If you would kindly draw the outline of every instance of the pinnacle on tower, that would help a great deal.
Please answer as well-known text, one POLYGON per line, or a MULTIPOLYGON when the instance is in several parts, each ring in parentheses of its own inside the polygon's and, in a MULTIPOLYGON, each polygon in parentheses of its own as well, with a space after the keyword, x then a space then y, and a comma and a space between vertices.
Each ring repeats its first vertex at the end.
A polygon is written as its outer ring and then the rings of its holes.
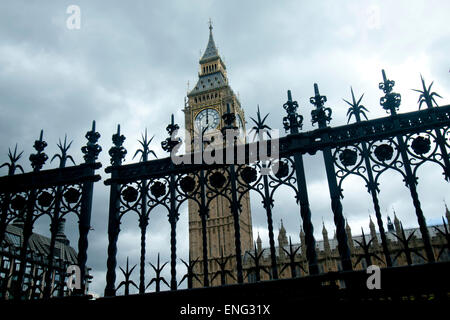
POLYGON ((375 226, 371 218, 371 215, 369 215, 369 227, 371 228, 375 226))
POLYGON ((304 229, 303 231, 303 227, 304 226, 300 225, 300 238, 304 238, 305 236, 304 229))
POLYGON ((346 220, 346 231, 350 231, 351 233, 351 229, 348 223, 348 221, 346 218, 345 222, 346 220))
POLYGON ((401 234, 402 226, 400 221, 396 215, 395 209, 394 211, 393 209, 394 215, 394 221, 395 231, 398 236, 402 235, 401 234))
POLYGON ((348 223, 348 221, 346 218, 346 230, 348 241, 349 247, 351 251, 352 251, 354 247, 353 242, 352 234, 351 229, 348 223))
POLYGON ((259 253, 260 252, 262 251, 262 241, 260 237, 259 233, 258 231, 258 236, 256 241, 257 245, 257 249, 259 253))
POLYGON ((387 224, 388 232, 395 232, 394 226, 389 216, 387 216, 387 224))
POLYGON ((211 19, 209 22, 209 30, 210 30, 208 43, 205 51, 201 59, 200 60, 200 64, 205 63, 211 60, 218 58, 219 56, 218 50, 215 44, 212 32, 212 28, 213 30, 211 19))
POLYGON ((394 209, 394 222, 395 230, 397 233, 400 232, 401 227, 400 226, 400 222, 397 216, 396 217, 396 213, 394 209))
POLYGON ((322 234, 324 235, 328 235, 327 229, 326 228, 324 224, 324 222, 321 223, 323 223, 322 234))
POLYGON ((283 247, 287 246, 288 242, 286 234, 286 231, 284 227, 282 219, 281 220, 281 225, 279 230, 278 239, 280 250, 280 254, 282 251, 281 247, 283 247))
POLYGON ((370 214, 369 216, 369 227, 371 236, 373 239, 373 241, 374 245, 378 245, 378 241, 377 236, 375 225, 372 220, 370 214))
POLYGON ((324 251, 328 254, 330 254, 331 250, 330 244, 329 242, 327 228, 326 230, 325 226, 323 221, 323 227, 322 231, 324 244, 324 251))

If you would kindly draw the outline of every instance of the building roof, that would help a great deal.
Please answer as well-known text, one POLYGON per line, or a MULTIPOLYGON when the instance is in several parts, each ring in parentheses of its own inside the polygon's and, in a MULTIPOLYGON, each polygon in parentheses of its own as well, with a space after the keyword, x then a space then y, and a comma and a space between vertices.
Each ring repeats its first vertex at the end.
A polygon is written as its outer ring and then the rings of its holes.
POLYGON ((227 86, 227 81, 221 72, 217 71, 219 72, 217 72, 202 76, 199 78, 197 83, 194 88, 193 88, 189 94, 189 96, 220 88, 227 86))
MULTIPOLYGON (((41 257, 46 259, 48 255, 50 247, 50 238, 44 236, 39 234, 33 233, 29 240, 29 249, 34 253, 36 257, 41 257)), ((77 253, 74 248, 59 241, 55 241, 55 258, 61 260, 70 264, 77 264, 77 253)), ((10 250, 14 250, 19 251, 22 243, 22 228, 12 225, 8 225, 6 229, 5 238, 6 246, 3 247, 9 247, 10 250)))
POLYGON ((211 23, 209 27, 210 31, 209 38, 207 46, 205 51, 201 59, 200 58, 200 63, 204 63, 217 58, 219 57, 218 49, 217 48, 214 41, 212 31, 212 26, 211 23))

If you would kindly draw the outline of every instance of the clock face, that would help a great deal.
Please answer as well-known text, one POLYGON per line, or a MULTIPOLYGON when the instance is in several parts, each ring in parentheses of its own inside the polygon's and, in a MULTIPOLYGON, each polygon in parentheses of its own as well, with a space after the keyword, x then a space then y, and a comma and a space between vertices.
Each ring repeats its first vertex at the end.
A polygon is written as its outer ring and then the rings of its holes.
POLYGON ((195 122, 197 129, 202 130, 206 128, 209 130, 214 129, 218 127, 220 122, 220 116, 217 110, 211 108, 207 108, 198 113, 195 119, 195 122))

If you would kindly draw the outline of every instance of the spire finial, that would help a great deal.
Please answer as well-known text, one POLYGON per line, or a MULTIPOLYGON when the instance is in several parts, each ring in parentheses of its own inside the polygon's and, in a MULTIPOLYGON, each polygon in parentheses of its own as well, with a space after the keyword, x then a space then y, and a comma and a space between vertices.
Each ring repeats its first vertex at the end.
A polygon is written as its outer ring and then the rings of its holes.
POLYGON ((284 233, 286 231, 283 223, 283 219, 280 220, 281 224, 280 231, 281 229, 284 233))
POLYGON ((322 229, 322 233, 327 233, 327 230, 325 226, 324 221, 322 221, 323 228, 322 229))
POLYGON ((210 33, 212 33, 213 25, 212 27, 212 22, 211 18, 209 18, 209 22, 207 23, 209 23, 209 27, 210 33))

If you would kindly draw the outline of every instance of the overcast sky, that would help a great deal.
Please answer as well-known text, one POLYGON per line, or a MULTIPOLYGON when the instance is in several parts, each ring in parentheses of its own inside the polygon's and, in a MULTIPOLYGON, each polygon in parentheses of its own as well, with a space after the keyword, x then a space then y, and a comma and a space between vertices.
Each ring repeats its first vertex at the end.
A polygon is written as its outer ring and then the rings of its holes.
MULTIPOLYGON (((128 153, 125 162, 131 163, 141 133, 147 128, 150 135, 155 135, 153 148, 159 157, 166 156, 159 144, 166 136, 165 128, 173 112, 177 123, 184 124, 183 106, 189 80, 191 88, 196 83, 199 59, 207 45, 209 17, 213 20, 215 42, 227 66, 231 86, 239 95, 247 116, 254 117, 258 103, 263 113, 270 113, 269 126, 282 130, 283 104, 286 100, 286 90, 290 89, 305 118, 303 130, 311 130, 309 97, 313 96, 313 83, 317 82, 333 111, 332 126, 345 124, 347 107, 341 98, 350 99, 350 85, 358 96, 364 93, 363 104, 370 110, 369 119, 387 115, 379 105, 381 69, 385 68, 388 78, 396 81, 395 91, 402 95, 401 112, 417 110, 418 94, 409 89, 420 88, 420 73, 443 98, 437 101, 443 106, 450 102, 450 35, 448 24, 449 1, 199 1, 0 1, 0 161, 7 161, 7 150, 17 142, 24 155, 21 164, 27 171, 31 170, 28 159, 41 128, 49 145, 45 152, 51 157, 57 151, 56 142, 66 134, 73 142, 71 153, 77 163, 83 162, 80 148, 87 142, 84 136, 94 119, 102 136, 99 142, 103 148, 99 160, 104 166, 99 171, 103 180, 107 178, 104 168, 109 165, 108 151, 111 146, 111 135, 120 122, 128 153), (69 30, 66 25, 68 5, 77 4, 81 10, 80 30, 69 30)), ((107 240, 108 189, 101 181, 95 185, 95 193, 92 225, 94 229, 89 236, 88 263, 93 269, 92 291, 102 296, 105 284, 107 240)), ((334 229, 322 156, 319 152, 316 156, 304 156, 315 233, 320 240, 323 220, 332 238, 334 229)), ((439 167, 428 165, 419 170, 419 190, 424 212, 430 225, 439 223, 444 211, 443 199, 450 203, 449 188, 439 167)), ((406 227, 418 227, 409 193, 398 174, 381 177, 380 201, 384 217, 394 208, 406 227)), ((373 208, 363 183, 356 178, 344 184, 343 210, 355 235, 360 233, 360 228, 368 229, 369 214, 373 214, 373 208)), ((146 260, 154 262, 159 251, 164 262, 169 260, 169 226, 165 212, 159 211, 151 216, 146 260)), ((279 192, 275 201, 274 218, 278 230, 280 218, 295 243, 299 241, 300 217, 291 192, 279 192)), ((118 265, 123 266, 128 255, 132 265, 139 262, 139 234, 135 215, 125 218, 119 240, 118 265)), ((260 232, 264 246, 268 246, 265 215, 256 196, 252 196, 254 235, 260 232)), ((186 260, 188 255, 187 216, 185 206, 178 225, 178 256, 186 260)), ((77 225, 74 219, 68 219, 67 230, 72 246, 77 246, 77 225)), ((47 220, 41 220, 35 230, 48 235, 47 220)), ((150 280, 153 275, 148 268, 145 280, 150 280)), ((45 168, 53 168, 59 164, 48 162, 45 168)), ((178 275, 184 274, 184 267, 179 264, 178 275)), ((138 284, 138 269, 133 277, 138 284)), ((123 279, 118 273, 117 284, 123 279)), ((169 279, 169 267, 164 275, 169 279)))

